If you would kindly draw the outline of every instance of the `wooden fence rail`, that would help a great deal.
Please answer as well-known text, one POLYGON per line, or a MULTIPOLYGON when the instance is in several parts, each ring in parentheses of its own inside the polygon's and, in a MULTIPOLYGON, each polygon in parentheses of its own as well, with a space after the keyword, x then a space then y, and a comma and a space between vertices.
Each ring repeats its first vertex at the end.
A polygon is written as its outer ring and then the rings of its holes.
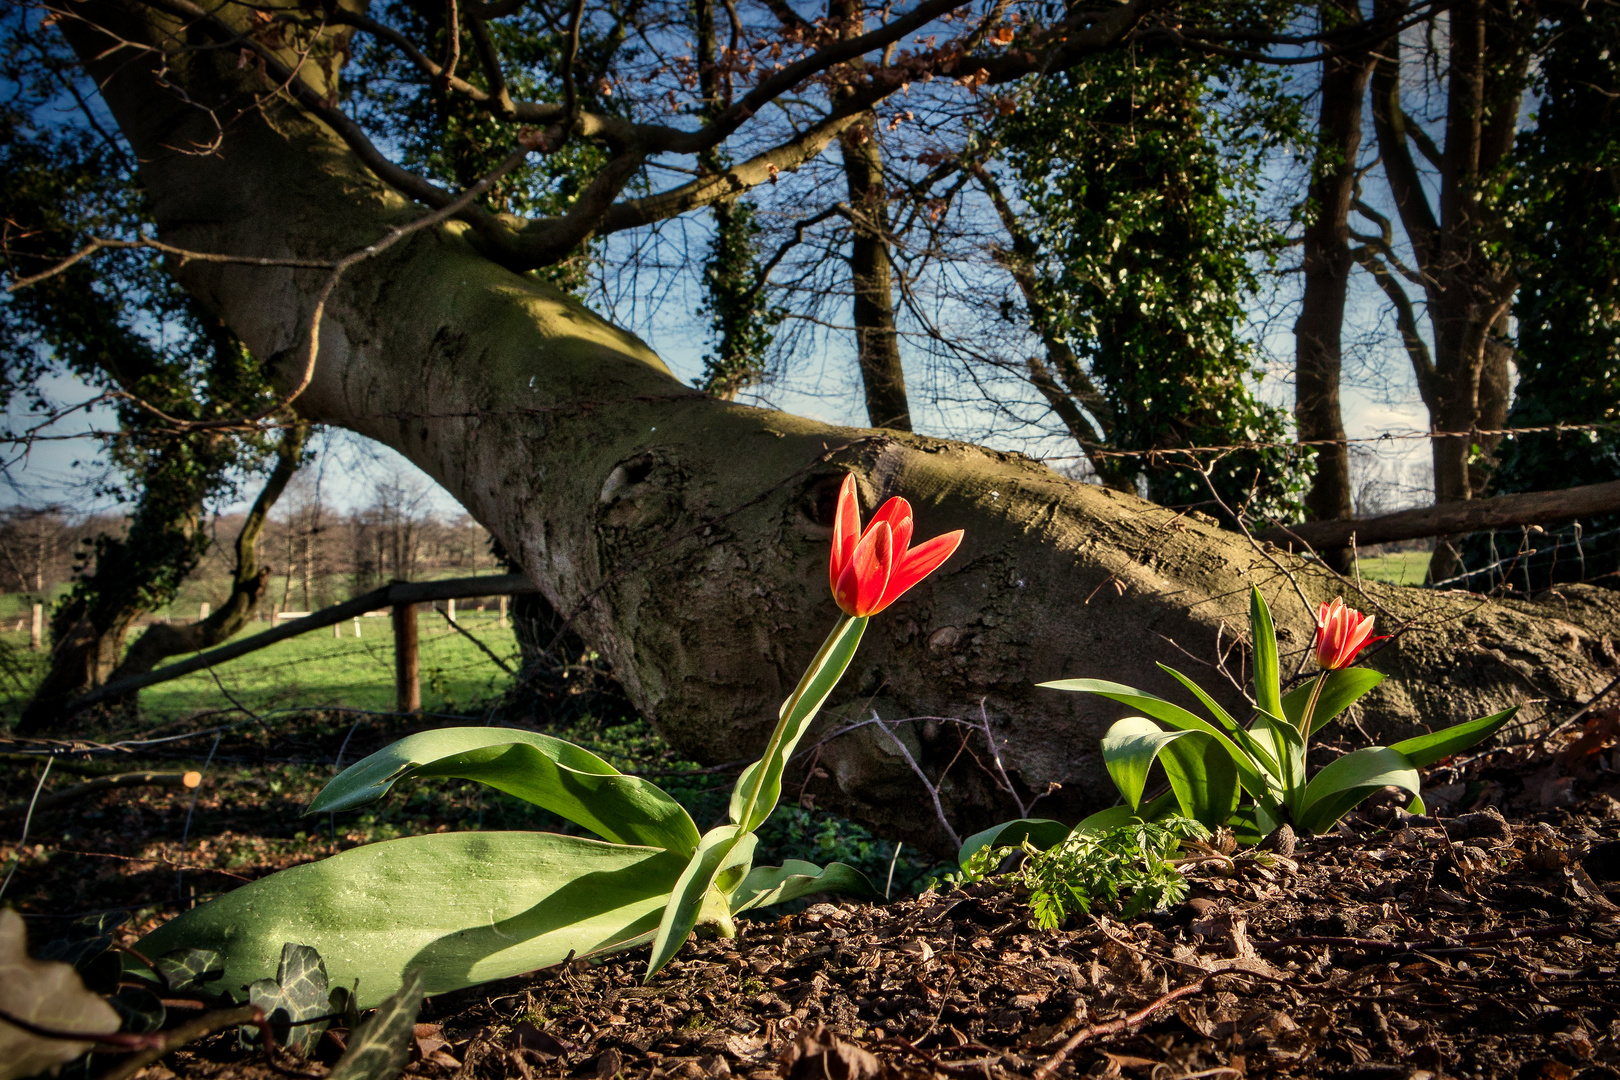
POLYGON ((349 600, 276 625, 272 629, 192 656, 152 671, 111 682, 68 703, 64 710, 68 716, 99 703, 228 661, 292 637, 345 621, 382 608, 392 608, 396 647, 396 690, 400 711, 412 712, 420 708, 416 646, 415 604, 432 601, 534 593, 539 589, 523 575, 505 575, 390 584, 349 600))

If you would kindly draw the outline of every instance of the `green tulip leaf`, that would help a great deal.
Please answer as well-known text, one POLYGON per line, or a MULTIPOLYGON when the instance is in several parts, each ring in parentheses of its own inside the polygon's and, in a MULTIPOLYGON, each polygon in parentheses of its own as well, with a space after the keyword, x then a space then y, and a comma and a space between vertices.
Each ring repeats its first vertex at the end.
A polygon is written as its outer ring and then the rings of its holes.
POLYGON ((1071 679, 1040 683, 1040 687, 1097 694, 1139 710, 1148 716, 1179 730, 1203 731, 1217 739, 1229 752, 1244 790, 1257 798, 1270 797, 1270 787, 1254 761, 1212 724, 1178 705, 1134 688, 1105 680, 1087 679, 1071 679))
POLYGON ((1320 770, 1306 787, 1296 823, 1312 833, 1322 833, 1367 797, 1387 786, 1396 786, 1417 795, 1420 789, 1420 778, 1410 759, 1403 753, 1391 747, 1369 747, 1344 755, 1320 770))
POLYGON ((1069 826, 1050 819, 1018 819, 1002 823, 972 835, 963 842, 959 850, 958 862, 961 867, 976 853, 986 847, 1018 846, 1027 841, 1038 850, 1047 850, 1059 844, 1071 831, 1069 826))
POLYGON ((613 842, 664 848, 690 856, 700 835, 686 810, 659 788, 642 778, 624 775, 603 759, 570 743, 534 732, 494 727, 464 727, 427 731, 405 738, 347 768, 317 795, 305 814, 346 810, 378 800, 397 782, 408 777, 460 778, 478 781, 542 807, 613 842))
POLYGON ((245 985, 274 974, 283 943, 292 940, 316 948, 337 985, 358 985, 356 1007, 371 1008, 400 988, 406 971, 420 968, 427 993, 441 993, 559 963, 571 953, 579 957, 631 946, 651 934, 688 860, 663 848, 610 844, 587 838, 532 832, 469 832, 425 835, 362 846, 327 859, 277 872, 182 914, 141 939, 136 948, 147 957, 186 947, 216 951, 226 959, 219 991, 238 994, 245 985))
POLYGON ((1293 805, 1303 793, 1306 772, 1305 743, 1299 732, 1285 720, 1258 710, 1250 729, 1251 735, 1258 741, 1271 747, 1270 755, 1274 755, 1279 767, 1277 788, 1264 794, 1266 799, 1279 797, 1293 805))
POLYGON ((1250 614, 1254 669, 1255 699, 1260 710, 1276 716, 1283 716, 1280 692, 1280 670, 1274 625, 1270 611, 1258 587, 1251 586, 1251 609, 1250 614))
POLYGON ((1495 714, 1395 743, 1391 748, 1405 755, 1414 767, 1421 768, 1466 749, 1495 734, 1517 713, 1519 707, 1515 706, 1495 714))
POLYGON ((645 977, 647 982, 673 957, 700 921, 712 920, 718 924, 724 936, 733 936, 729 898, 745 880, 757 836, 734 825, 724 825, 704 835, 673 888, 653 938, 653 947, 645 977))
MULTIPOLYGON (((1311 726, 1311 734, 1315 733, 1342 714, 1347 708, 1384 681, 1386 675, 1369 669, 1352 667, 1329 672, 1311 726)), ((1301 725, 1304 709, 1308 702, 1314 680, 1309 680, 1282 697, 1282 715, 1297 728, 1301 725)))
POLYGON ((1161 751, 1171 744, 1194 733, 1186 730, 1165 732, 1147 717, 1126 717, 1113 724, 1101 740, 1101 750, 1107 770, 1133 813, 1138 810, 1150 770, 1161 751))
POLYGON ((823 644, 792 695, 786 700, 779 711, 779 723, 764 756, 744 770, 734 788, 730 805, 730 820, 747 832, 753 832, 768 818, 779 800, 783 772, 805 730, 817 714, 851 662, 869 620, 866 616, 840 619, 823 644))
POLYGON ((1155 821, 1174 811, 1177 805, 1173 791, 1166 791, 1146 804, 1139 813, 1132 810, 1130 806, 1121 804, 1096 812, 1083 819, 1070 831, 1070 835, 1100 835, 1118 827, 1136 822, 1148 822, 1155 821))
POLYGON ((1225 749, 1208 736, 1188 732, 1189 737, 1166 745, 1159 756, 1182 814, 1199 822, 1211 830, 1226 822, 1238 805, 1241 792, 1235 765, 1225 749))
POLYGON ((1258 803, 1249 803, 1239 808, 1228 820, 1227 824, 1235 839, 1240 845, 1251 846, 1257 845, 1278 828, 1282 823, 1280 816, 1271 807, 1258 803))
POLYGON ((1118 827, 1140 820, 1136 812, 1129 805, 1121 804, 1094 813, 1086 817, 1070 830, 1070 836, 1100 835, 1118 827))
POLYGON ((1196 697, 1227 732, 1230 737, 1250 758, 1261 772, 1280 778, 1277 762, 1271 753, 1200 687, 1189 678, 1175 669, 1161 663, 1159 667, 1176 679, 1196 697))
POLYGON ((823 868, 802 860, 786 860, 781 867, 756 867, 751 869, 731 898, 731 910, 734 914, 819 893, 835 893, 876 899, 880 896, 865 875, 851 866, 835 862, 823 868))

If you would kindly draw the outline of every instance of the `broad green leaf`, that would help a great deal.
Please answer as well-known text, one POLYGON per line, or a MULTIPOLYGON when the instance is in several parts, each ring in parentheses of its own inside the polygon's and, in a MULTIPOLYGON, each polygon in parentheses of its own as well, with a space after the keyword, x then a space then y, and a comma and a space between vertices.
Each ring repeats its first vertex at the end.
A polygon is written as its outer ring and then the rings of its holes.
POLYGON ((123 1032, 134 1034, 150 1034, 163 1028, 168 1012, 161 998, 142 986, 125 986, 107 999, 121 1018, 123 1032))
POLYGON ((1134 813, 1139 809, 1144 788, 1153 763, 1165 747, 1194 733, 1186 730, 1166 732, 1146 717, 1126 717, 1111 725, 1101 741, 1101 749, 1105 764, 1118 789, 1134 813))
POLYGON ((854 868, 842 863, 833 863, 824 868, 808 862, 787 859, 781 867, 756 867, 751 869, 731 898, 731 910, 733 914, 818 893, 834 893, 874 898, 880 897, 866 876, 854 868))
POLYGON ((1257 586, 1251 586, 1251 632, 1255 671, 1254 676, 1255 700, 1260 709, 1275 716, 1283 716, 1280 693, 1280 671, 1274 624, 1268 607, 1257 586))
POLYGON ((1191 737, 1164 746, 1161 761, 1182 814, 1199 822, 1211 830, 1225 823, 1237 807, 1241 792, 1235 765, 1226 750, 1211 738, 1200 733, 1184 733, 1191 737))
POLYGON ((730 804, 730 819, 746 832, 753 832, 771 815, 780 796, 782 774, 800 739, 851 662, 869 619, 865 617, 840 618, 792 693, 779 710, 779 721, 762 758, 745 769, 735 785, 730 804))
MULTIPOLYGON (((1387 678, 1383 674, 1369 669, 1352 667, 1329 672, 1319 701, 1311 728, 1312 734, 1320 730, 1387 678)), ((1298 728, 1302 723, 1304 709, 1309 699, 1314 678, 1292 690, 1282 697, 1282 715, 1298 728)))
POLYGON ((1420 779, 1416 769, 1404 753, 1389 747, 1369 747, 1341 756, 1319 771, 1306 787, 1297 821, 1299 825, 1313 833, 1321 833, 1366 797, 1387 786, 1399 787, 1416 795, 1420 789, 1420 779))
MULTIPOLYGON (((714 910, 716 906, 710 891, 722 884, 722 875, 742 869, 730 889, 720 888, 719 892, 726 895, 737 890, 745 879, 747 863, 757 840, 755 834, 743 831, 737 825, 724 825, 705 834, 672 889, 653 938, 653 947, 645 977, 646 982, 668 962, 685 942, 687 936, 705 915, 715 919, 722 915, 729 921, 729 901, 723 912, 714 910)), ((722 931, 729 929, 729 922, 722 922, 722 931)))
POLYGON ((1050 819, 1015 819, 992 827, 972 835, 964 841, 959 850, 958 859, 959 866, 965 866, 969 858, 985 847, 1019 846, 1027 839, 1038 850, 1046 850, 1061 842, 1071 831, 1069 826, 1050 819))
POLYGON ((325 1080, 395 1080, 407 1065, 414 1034, 414 1026, 425 994, 420 972, 413 970, 405 974, 401 988, 378 1005, 374 1014, 352 1033, 343 1055, 325 1080))
POLYGON ((147 957, 183 947, 215 950, 226 959, 220 991, 240 996, 246 984, 274 974, 283 942, 300 942, 318 950, 335 985, 357 986, 357 1007, 370 1008, 400 989, 405 971, 420 968, 427 993, 441 993, 559 963, 571 953, 580 957, 633 945, 654 929, 687 860, 673 851, 536 832, 470 832, 427 835, 372 844, 270 875, 180 915, 143 938, 136 948, 147 957))
POLYGON ((1233 741, 1252 759, 1259 770, 1280 778, 1277 762, 1271 753, 1200 687, 1188 677, 1175 669, 1161 663, 1159 667, 1176 679, 1195 696, 1225 729, 1233 741))
POLYGON ((1267 793, 1267 797, 1275 797, 1279 794, 1284 801, 1292 805, 1303 795, 1306 774, 1305 743, 1299 732, 1291 724, 1280 718, 1258 710, 1249 730, 1257 740, 1270 745, 1280 765, 1279 775, 1280 791, 1267 793))
POLYGON ((641 778, 624 775, 601 758, 571 743, 533 732, 493 727, 464 727, 426 731, 397 742, 347 768, 318 794, 305 813, 312 814, 351 809, 379 799, 399 780, 409 777, 461 778, 478 781, 542 807, 613 842, 666 848, 687 856, 695 849, 699 834, 687 811, 658 787, 641 778))
POLYGON ((1203 731, 1216 738, 1230 753, 1244 789, 1257 798, 1270 796, 1270 788, 1255 762, 1211 723, 1175 704, 1134 688, 1105 680, 1085 679, 1072 679, 1040 683, 1040 687, 1097 694, 1139 710, 1146 715, 1177 729, 1203 731))
POLYGON ((1094 813, 1083 819, 1070 831, 1071 835, 1100 835, 1120 826, 1139 820, 1135 811, 1129 805, 1121 804, 1094 813))
POLYGON ((1474 745, 1495 734, 1517 713, 1519 706, 1514 706, 1502 712, 1395 743, 1391 748, 1405 755, 1415 768, 1422 768, 1474 745))
POLYGON ((1279 827, 1282 821, 1272 808, 1258 803, 1249 803, 1239 808, 1228 820, 1228 826, 1239 844, 1247 846, 1257 845, 1279 827))
POLYGON ((1155 821, 1177 809, 1173 791, 1166 791, 1148 802, 1139 813, 1133 811, 1128 805, 1120 804, 1092 814, 1085 818, 1070 830, 1071 835, 1100 835, 1118 827, 1135 823, 1155 821))

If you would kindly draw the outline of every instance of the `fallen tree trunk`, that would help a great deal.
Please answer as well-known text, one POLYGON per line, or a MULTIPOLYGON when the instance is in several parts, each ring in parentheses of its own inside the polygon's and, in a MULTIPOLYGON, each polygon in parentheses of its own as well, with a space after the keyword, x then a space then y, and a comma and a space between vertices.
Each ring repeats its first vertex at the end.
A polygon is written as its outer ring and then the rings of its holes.
MULTIPOLYGON (((1042 815, 1071 818, 1114 800, 1097 741, 1121 710, 1096 698, 1036 689, 1039 680, 1089 675, 1174 693, 1155 661, 1187 668, 1235 710, 1241 696, 1209 667, 1246 625, 1247 589, 1255 582, 1273 602, 1290 663, 1304 663, 1314 624, 1310 604, 1340 593, 1400 634, 1373 661, 1396 677, 1359 710, 1362 728, 1387 739, 1527 700, 1523 723, 1597 691, 1615 660, 1608 635, 1620 634, 1620 600, 1600 590, 1568 590, 1556 609, 1342 582, 1289 555, 1272 556, 1241 537, 1119 492, 1073 482, 1020 455, 910 434, 845 428, 710 398, 678 383, 649 346, 563 295, 484 256, 458 223, 426 231, 350 268, 324 307, 319 362, 296 407, 311 420, 343 426, 396 448, 440 482, 495 535, 560 614, 607 658, 631 699, 681 753, 709 763, 744 759, 763 745, 780 705, 836 616, 825 575, 834 495, 845 472, 857 475, 865 509, 897 493, 915 504, 919 536, 962 527, 967 539, 943 569, 877 618, 823 717, 811 780, 791 775, 788 785, 905 840, 943 849, 948 837, 911 764, 927 777, 958 834, 1034 807, 1042 815)), ((163 240, 194 251, 321 259, 360 248, 421 213, 378 182, 330 130, 274 98, 243 114, 222 136, 193 102, 239 98, 252 69, 199 51, 162 76, 186 84, 190 101, 177 101, 144 60, 103 58, 107 40, 87 29, 101 19, 135 42, 156 32, 128 9, 96 5, 89 22, 63 22, 137 153, 163 240), (173 149, 221 140, 206 156, 173 149)), ((291 386, 302 376, 302 342, 325 272, 189 260, 173 268, 291 386)))
POLYGON ((1285 547, 1316 550, 1346 547, 1352 544, 1367 545, 1508 527, 1536 525, 1620 512, 1620 480, 1557 490, 1506 495, 1434 505, 1361 520, 1318 521, 1266 530, 1258 538, 1285 547))

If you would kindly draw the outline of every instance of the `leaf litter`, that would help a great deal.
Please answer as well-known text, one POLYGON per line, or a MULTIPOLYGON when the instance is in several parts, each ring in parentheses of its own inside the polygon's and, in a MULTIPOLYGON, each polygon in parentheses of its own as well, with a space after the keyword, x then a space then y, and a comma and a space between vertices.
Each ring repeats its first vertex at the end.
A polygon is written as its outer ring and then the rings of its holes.
MULTIPOLYGON (((1185 904, 1131 920, 1073 915, 1056 931, 1040 930, 1025 897, 994 881, 938 890, 884 905, 820 903, 788 916, 741 919, 738 939, 691 941, 652 986, 641 986, 645 950, 566 965, 428 1000, 410 1028, 404 1075, 432 1080, 534 1080, 539 1077, 914 1080, 926 1077, 1047 1078, 1339 1077, 1620 1079, 1620 802, 1611 796, 1614 763, 1584 746, 1556 769, 1593 794, 1571 800, 1568 785, 1510 753, 1449 777, 1438 769, 1430 805, 1457 816, 1412 817, 1384 803, 1351 815, 1338 831, 1250 857, 1200 860, 1185 904), (1486 804, 1511 805, 1513 821, 1486 804)), ((84 863, 63 853, 31 864, 19 877, 23 907, 42 914, 172 898, 175 873, 141 845, 176 812, 163 795, 140 798, 145 828, 102 817, 122 804, 112 797, 81 808, 60 848, 113 849, 120 829, 144 864, 84 863)), ((264 1080, 287 1075, 288 1055, 274 1069, 227 1031, 188 1046, 138 1074, 148 1080, 264 1080)), ((319 1078, 367 1033, 338 1021, 315 1040, 304 1073, 319 1078)), ((252 858, 233 854, 230 866, 255 877, 288 864, 272 827, 252 858)), ((152 924, 140 918, 113 933, 125 943, 152 924)), ((192 880, 231 885, 206 873, 194 845, 192 880)), ((206 957, 176 966, 207 979, 206 957)), ((301 858, 331 853, 312 835, 301 858)), ((116 1061, 96 1054, 93 1077, 116 1061)))
MULTIPOLYGON (((1385 826, 1363 817, 1341 832, 1300 842, 1291 854, 1237 860, 1230 877, 1200 870, 1184 906, 1127 922, 1087 916, 1056 931, 1040 931, 1024 899, 989 881, 880 906, 822 903, 783 918, 742 922, 737 940, 692 941, 653 986, 642 987, 640 949, 595 965, 579 962, 430 1000, 419 1018, 406 1075, 455 1080, 597 1077, 900 1080, 927 1077, 1399 1077, 1405 1080, 1474 1076, 1598 1080, 1620 1076, 1620 952, 1620 816, 1511 824, 1493 810, 1444 821, 1395 815, 1385 826)), ((148 1079, 275 1076, 222 1038, 175 1054, 148 1079)), ((338 1049, 330 1036, 316 1056, 338 1049)))

